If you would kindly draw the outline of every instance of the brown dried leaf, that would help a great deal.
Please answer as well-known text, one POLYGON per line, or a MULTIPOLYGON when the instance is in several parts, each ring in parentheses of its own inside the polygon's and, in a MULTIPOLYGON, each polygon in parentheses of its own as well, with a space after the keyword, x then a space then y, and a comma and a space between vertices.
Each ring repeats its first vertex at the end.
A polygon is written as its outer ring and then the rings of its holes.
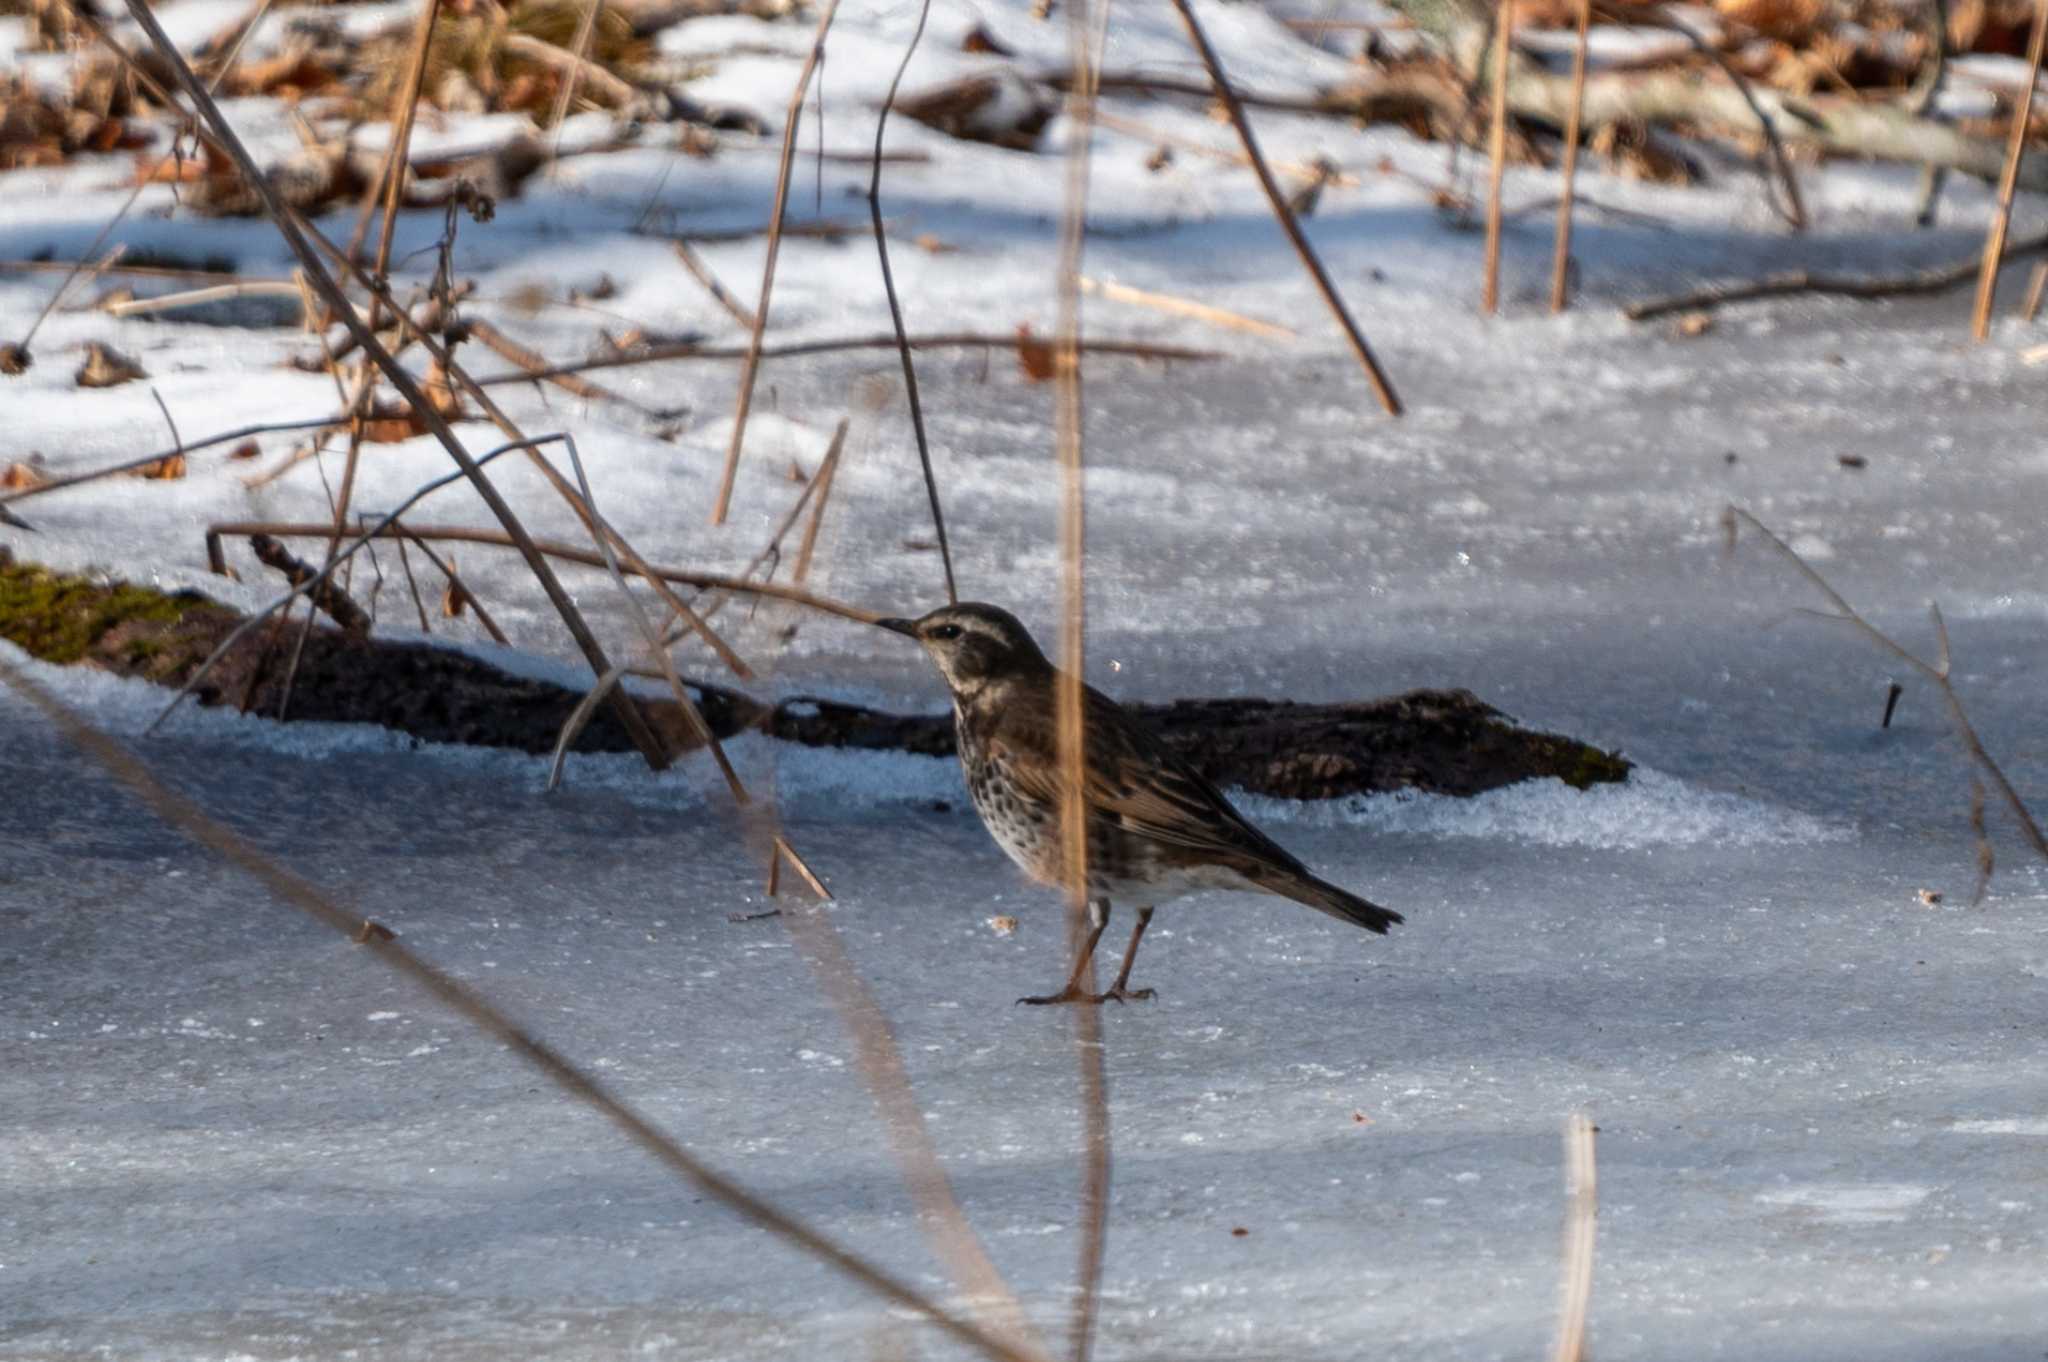
POLYGON ((27 372, 33 365, 33 356, 25 345, 13 342, 0 343, 0 375, 17 376, 27 372))
POLYGON ((259 457, 261 452, 259 443, 253 438, 243 440, 225 455, 228 460, 235 461, 249 460, 259 457))
POLYGON ((129 470, 128 476, 150 480, 178 480, 185 478, 187 471, 186 455, 173 454, 129 470))
POLYGON ((1033 382, 1048 382, 1059 372, 1058 353, 1052 343, 1034 336, 1028 324, 1020 324, 1017 328, 1017 352, 1020 366, 1026 378, 1033 382))
POLYGON ((147 374, 136 362, 100 342, 90 342, 87 348, 87 356, 75 376, 77 386, 85 388, 107 388, 146 378, 147 374))
POLYGON ((38 466, 39 456, 31 456, 30 461, 13 461, 0 474, 0 489, 11 491, 25 490, 42 485, 48 479, 38 466))

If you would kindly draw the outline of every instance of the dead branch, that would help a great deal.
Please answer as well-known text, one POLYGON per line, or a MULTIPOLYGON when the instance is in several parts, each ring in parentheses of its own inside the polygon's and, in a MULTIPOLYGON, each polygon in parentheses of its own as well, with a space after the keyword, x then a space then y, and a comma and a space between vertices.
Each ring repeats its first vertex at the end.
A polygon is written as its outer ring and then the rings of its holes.
POLYGON ((671 244, 684 266, 741 327, 751 332, 755 324, 754 314, 747 310, 719 281, 686 239, 679 237, 673 239, 671 244))
POLYGON ((1187 298, 1139 289, 1111 281, 1100 280, 1084 276, 1077 282, 1084 293, 1112 301, 1147 307, 1167 314, 1185 317, 1226 328, 1278 339, 1298 339, 1299 333, 1288 327, 1230 311, 1187 298))
POLYGON ((312 583, 307 592, 312 604, 331 618, 348 633, 366 635, 371 627, 369 617, 336 583, 287 551, 275 538, 261 533, 250 536, 250 547, 259 561, 279 572, 296 587, 312 583))
POLYGON ((118 475, 162 461, 181 453, 187 454, 219 444, 239 441, 259 434, 330 427, 337 421, 333 416, 309 420, 250 425, 182 445, 173 449, 156 452, 111 465, 47 480, 0 496, 0 506, 118 475))
MULTIPOLYGON (((1731 303, 1765 298, 1811 294, 1870 299, 1940 293, 1967 283, 1977 277, 1982 263, 1975 253, 1957 263, 1893 277, 1840 276, 1802 270, 1771 276, 1761 280, 1710 286, 1624 307, 1623 315, 1634 322, 1675 313, 1709 309, 1731 303)), ((2048 232, 2008 244, 2003 257, 2008 260, 2048 251, 2048 232)))
POLYGON ((1572 91, 1563 136, 1563 155, 1555 232, 1550 307, 1553 315, 1566 311, 1574 205, 1575 179, 1582 127, 1584 87, 1588 56, 1591 0, 1579 0, 1572 71, 1572 91))
POLYGON ((629 407, 648 415, 658 415, 636 401, 574 374, 552 372, 545 357, 512 339, 492 324, 482 319, 468 318, 465 323, 469 335, 495 353, 519 366, 535 376, 535 380, 549 382, 578 397, 589 400, 610 402, 629 407))

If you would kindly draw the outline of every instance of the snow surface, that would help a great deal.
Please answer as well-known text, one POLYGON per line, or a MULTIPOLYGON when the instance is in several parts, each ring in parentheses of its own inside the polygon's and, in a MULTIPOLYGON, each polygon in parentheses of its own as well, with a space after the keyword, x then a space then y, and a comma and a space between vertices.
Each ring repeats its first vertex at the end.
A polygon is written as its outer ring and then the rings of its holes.
MULTIPOLYGON (((2048 788, 2038 709, 2048 645, 2038 330, 2003 320, 1986 347, 1965 342, 1966 295, 1882 306, 1806 301, 1730 310, 1702 337, 1617 319, 1618 301, 1791 265, 1897 270, 1976 249, 1989 192, 1952 184, 1938 229, 1915 233, 1910 171, 1840 165, 1805 173, 1815 231, 1785 236, 1739 163, 1687 191, 1589 177, 1580 219, 1581 308, 1545 317, 1548 213, 1511 220, 1504 319, 1476 317, 1480 240, 1429 205, 1447 155, 1397 132, 1260 114, 1275 160, 1330 156, 1362 182, 1330 186, 1309 228, 1411 409, 1382 418, 1246 174, 1189 152, 1151 174, 1149 140, 1105 129, 1096 144, 1088 272, 1285 322, 1303 333, 1286 345, 1091 301, 1090 331, 1221 349, 1220 364, 1089 368, 1091 679, 1127 698, 1239 693, 1330 699, 1461 684, 1530 723, 1620 747, 1643 765, 1627 787, 1245 807, 1321 872, 1409 915, 1384 941, 1277 902, 1215 895, 1163 911, 1137 971, 1160 999, 1104 1015, 1117 1158, 1100 1357, 1524 1359, 1546 1348, 1558 1299, 1562 1118, 1582 1108, 1602 1129, 1593 1348, 1648 1359, 2022 1359, 2040 1352, 2048 881, 1992 807, 1998 872, 1983 906, 1970 904, 1969 779, 1936 696, 1912 676, 1892 728, 1876 727, 1893 664, 1845 629, 1793 613, 1820 601, 1752 540, 1723 555, 1721 506, 1751 507, 1907 645, 1932 651, 1926 601, 1940 599, 1973 722, 2024 793, 2048 788)), ((0 1358, 812 1358, 959 1351, 673 1180, 502 1052, 143 812, 11 693, 0 693, 7 794, 0 886, 0 1358)), ((162 692, 22 663, 206 807, 502 1004, 724 1172, 943 1298, 956 1288, 923 1239, 844 1035, 779 921, 727 921, 765 906, 750 840, 702 763, 653 777, 628 758, 577 758, 554 796, 533 758, 186 709, 145 740, 162 692)), ((734 757, 838 895, 829 912, 892 1023, 933 1139, 988 1250, 1051 1338, 1060 1338, 1074 1275, 1079 1116, 1070 1018, 1008 1005, 1061 972, 1059 907, 1017 880, 966 809, 949 764, 740 743, 734 757)), ((819 557, 822 590, 897 612, 941 594, 892 355, 864 352, 767 363, 731 524, 704 524, 729 429, 734 367, 676 363, 593 376, 681 423, 514 386, 498 396, 529 430, 573 429, 607 515, 653 561, 737 569, 779 522, 842 412, 857 418, 819 557)), ((774 185, 770 149, 682 158, 646 147, 570 160, 456 245, 483 315, 550 356, 585 354, 602 326, 734 337, 734 326, 635 221, 713 228, 760 222, 774 185), (567 307, 608 274, 615 296, 567 307)), ((332 410, 332 382, 277 367, 310 340, 276 331, 60 310, 36 337, 38 368, 1 388, 0 456, 72 472, 167 445, 153 386, 187 435, 332 410), (89 339, 140 358, 151 383, 80 393, 69 377, 89 339)), ((912 329, 1051 332, 1060 161, 959 143, 896 119, 884 204, 912 329)), ((1048 635, 1057 570, 1050 398, 1002 355, 931 353, 919 365, 964 592, 1007 602, 1048 635)), ((274 589, 233 543, 242 585, 207 575, 200 533, 213 520, 325 518, 328 496, 310 463, 259 489, 214 450, 182 482, 109 481, 20 503, 16 553, 260 603, 274 589)), ((722 620, 774 692, 937 709, 938 683, 899 640, 838 622, 734 608, 722 620)), ((794 341, 886 330, 870 242, 785 242, 770 334, 794 341)), ((82 252, 123 195, 124 159, 8 176, 0 259, 82 252)), ((691 93, 779 118, 808 30, 725 18, 671 30, 671 51, 716 61, 691 93)), ((849 2, 828 48, 824 145, 860 148, 915 9, 849 2)), ((1200 10, 1244 85, 1296 93, 1347 72, 1250 5, 1200 10)), ((1064 30, 997 3, 937 6, 911 89, 987 65, 956 50, 977 20, 1040 66, 1064 62, 1064 30)), ((574 676, 562 630, 511 554, 461 547, 459 567, 521 649, 574 676)), ((153 189, 115 239, 286 272, 264 225, 193 221, 153 189)), ((1168 9, 1118 10, 1110 64, 1197 76, 1168 9)), ((356 505, 380 510, 447 466, 428 440, 367 452, 356 505)), ((859 219, 863 167, 800 172, 795 213, 859 219)), ((578 532, 536 474, 504 459, 498 483, 537 534, 578 532)), ((602 575, 569 569, 568 584, 616 655, 634 635, 602 575)), ((1113 111, 1221 149, 1229 137, 1196 108, 1112 100, 1113 111)), ((0 337, 25 332, 55 279, 0 272, 0 337)), ((760 242, 704 245, 709 266, 743 298, 759 286, 760 242)), ((402 279, 424 278, 437 215, 401 224, 402 279)), ((459 486, 414 523, 489 523, 459 486)), ((411 606, 387 552, 381 627, 401 634, 411 606)), ((1515 168, 1508 203, 1543 203, 1555 177, 1515 168)), ((237 121, 289 148, 276 111, 245 102, 237 121)), ((179 0, 196 37, 240 10, 179 0)), ((446 119, 426 135, 470 146, 482 128, 446 119)))

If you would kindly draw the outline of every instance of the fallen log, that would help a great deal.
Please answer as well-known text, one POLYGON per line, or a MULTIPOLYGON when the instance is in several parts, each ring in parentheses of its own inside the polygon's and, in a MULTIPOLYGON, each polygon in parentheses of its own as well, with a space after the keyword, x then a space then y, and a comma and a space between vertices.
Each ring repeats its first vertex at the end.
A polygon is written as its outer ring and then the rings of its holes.
MULTIPOLYGON (((1631 765, 1621 757, 1573 739, 1524 729, 1465 690, 1421 690, 1383 699, 1335 704, 1305 704, 1254 698, 1187 700, 1133 707, 1133 713, 1172 750, 1220 785, 1283 798, 1315 799, 1406 789, 1464 797, 1530 778, 1555 777, 1578 788, 1626 778, 1631 765)), ((548 752, 579 695, 567 687, 512 674, 467 653, 425 642, 388 640, 320 626, 308 634, 292 693, 289 719, 372 723, 427 741, 548 752)), ((182 685, 243 617, 202 595, 64 574, 16 561, 0 547, 0 636, 47 662, 84 665, 169 686, 182 685)), ((813 696, 766 704, 729 688, 691 680, 688 684, 709 727, 721 740, 751 731, 805 746, 950 756, 955 749, 950 714, 899 715, 813 696)), ((226 655, 194 693, 202 705, 238 704, 258 714, 275 709, 281 669, 264 666, 264 631, 258 630, 226 655)), ((630 752, 634 746, 616 716, 601 710, 575 745, 578 752, 630 752)), ((675 750, 693 746, 681 709, 672 700, 641 699, 648 721, 675 750)))

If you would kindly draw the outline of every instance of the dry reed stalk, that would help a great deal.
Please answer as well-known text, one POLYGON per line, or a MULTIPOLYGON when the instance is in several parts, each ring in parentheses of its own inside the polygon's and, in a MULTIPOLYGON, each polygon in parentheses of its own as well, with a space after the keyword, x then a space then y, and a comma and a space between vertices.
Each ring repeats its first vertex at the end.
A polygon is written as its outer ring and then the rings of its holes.
POLYGON ((1490 62, 1489 182, 1485 228, 1481 312, 1490 317, 1498 312, 1500 252, 1502 225, 1502 200, 1506 154, 1508 74, 1513 24, 1514 0, 1497 0, 1490 62))
POLYGON ((1946 626, 1937 606, 1929 605, 1939 647, 1936 663, 1924 661, 1868 622, 1807 562, 1755 516, 1742 508, 1729 506, 1723 520, 1732 547, 1738 520, 1747 523, 1829 600, 1835 612, 1817 612, 1821 618, 1845 622, 1928 680, 1943 696, 1966 754, 1984 772, 2018 822, 2032 850, 2048 860, 2048 839, 1997 763, 1983 746, 1951 684, 1949 647, 1946 626))
POLYGON ((2031 323, 2037 318, 2043 299, 2044 289, 2048 289, 2048 262, 2037 262, 2031 272, 2029 284, 2021 312, 2022 320, 2031 323))
POLYGON ((190 453, 219 444, 243 440, 261 434, 329 427, 335 423, 334 416, 311 420, 254 424, 185 444, 178 448, 153 453, 95 469, 59 477, 25 488, 0 495, 0 506, 118 475, 165 459, 179 453, 190 453))
POLYGON ((1564 1236, 1563 1302, 1557 1334, 1551 1352, 1552 1362, 1581 1362, 1584 1358, 1596 1236, 1597 1190, 1595 1155, 1595 1128, 1582 1112, 1569 1116, 1564 1134, 1564 1150, 1567 1169, 1567 1215, 1564 1236))
POLYGON ((709 751, 736 804, 744 813, 753 802, 723 747, 680 678, 652 620, 628 586, 602 518, 597 509, 593 491, 573 438, 565 434, 561 440, 567 451, 584 504, 592 516, 591 537, 633 621, 657 663, 695 740, 709 751))
MULTIPOLYGON (((100 265, 103 272, 124 277, 155 278, 186 281, 235 280, 241 278, 235 271, 123 264, 117 261, 113 265, 100 265)), ((57 273, 72 274, 93 265, 88 257, 75 260, 0 260, 0 273, 57 273)))
POLYGON ((933 470, 918 381, 892 269, 881 207, 883 143, 888 116, 908 67, 925 32, 931 0, 922 0, 914 33, 895 72, 877 117, 869 196, 869 208, 892 327, 905 381, 905 389, 916 445, 940 552, 948 602, 955 605, 959 598, 942 508, 933 470))
POLYGON ((588 64, 589 49, 604 0, 587 0, 571 49, 577 64, 569 69, 552 111, 552 126, 556 133, 550 159, 558 160, 563 125, 568 117, 578 79, 583 75, 583 67, 588 64))
POLYGON ((1561 185, 1556 222, 1550 306, 1551 312, 1556 315, 1566 310, 1575 194, 1575 176, 1579 152, 1591 13, 1591 0, 1580 0, 1577 18, 1570 104, 1565 130, 1561 185))
MULTIPOLYGON (((391 137, 379 179, 365 191, 346 252, 348 259, 356 259, 380 196, 385 208, 383 239, 388 244, 399 188, 406 172, 412 127, 421 91, 440 0, 423 0, 414 30, 405 77, 398 88, 390 115, 391 137)), ((388 262, 388 245, 380 249, 388 262)))
POLYGON ((1972 336, 1978 342, 1988 339, 1991 314, 2029 122, 2036 83, 2039 79, 2044 53, 2044 39, 2048 39, 2048 0, 2036 0, 2028 48, 2028 77, 2015 107, 2012 130, 1992 221, 1986 239, 1972 321, 1972 336))
POLYGON ((751 332, 755 325, 755 317, 718 280, 687 240, 675 238, 670 241, 678 257, 685 267, 741 327, 751 332))
MULTIPOLYGON (((569 374, 663 362, 746 359, 753 347, 716 347, 682 344, 657 346, 576 363, 550 366, 536 371, 486 375, 478 381, 481 386, 495 386, 569 374)), ((1221 352, 1137 341, 1082 341, 1079 352, 1166 361, 1211 361, 1228 357, 1221 352)), ((893 333, 873 336, 831 339, 761 347, 760 359, 808 356, 856 350, 897 348, 897 341, 893 333)), ((911 349, 1001 349, 1016 352, 1020 346, 1016 335, 968 332, 933 334, 909 337, 911 349)))
MULTIPOLYGON (((1075 76, 1065 102, 1069 133, 1056 291, 1058 312, 1054 373, 1057 458, 1060 472, 1060 669, 1056 675, 1055 698, 1061 797, 1059 810, 1070 956, 1080 953, 1089 924, 1085 780, 1087 764, 1084 698, 1085 652, 1085 519, 1082 379, 1079 361, 1082 319, 1079 282, 1084 250, 1101 35, 1106 33, 1109 0, 1097 0, 1099 32, 1091 35, 1089 0, 1067 0, 1070 61, 1075 76)), ((1106 1066, 1099 1006, 1085 1002, 1073 1008, 1083 1121, 1083 1176, 1079 1204, 1080 1240, 1068 1352, 1075 1362, 1088 1362, 1096 1331, 1112 1169, 1106 1066)), ((1077 982, 1085 993, 1093 994, 1099 981, 1091 952, 1077 982)))
POLYGON ((787 108, 779 168, 766 244, 761 290, 742 370, 731 438, 711 519, 713 525, 723 524, 728 512, 763 347, 763 337, 769 316, 772 291, 791 179, 803 100, 819 61, 840 0, 827 0, 787 108))
POLYGON ((382 964, 416 984, 422 991, 506 1046, 567 1095, 596 1112, 624 1136, 721 1205, 884 1298, 927 1319, 975 1351, 998 1362, 1038 1362, 1031 1355, 950 1312, 917 1290, 698 1160, 639 1111, 563 1055, 518 1025, 476 990, 421 958, 385 927, 350 910, 326 890, 274 860, 187 797, 165 786, 132 751, 88 724, 5 658, 0 656, 0 680, 40 710, 63 735, 163 820, 259 882, 274 896, 365 949, 382 964))
POLYGON ((1309 243, 1295 215, 1259 149, 1241 99, 1229 83, 1218 56, 1201 27, 1188 0, 1172 0, 1209 73, 1214 92, 1222 100, 1274 212, 1320 292, 1341 325, 1383 408, 1391 415, 1401 415, 1402 406, 1361 331, 1357 327, 1320 260, 1309 243))
POLYGON ((850 425, 850 418, 842 418, 822 463, 807 489, 814 488, 816 492, 811 513, 802 538, 793 575, 794 582, 800 586, 807 580, 836 472, 850 425))
POLYGON ((784 910, 780 916, 793 944, 854 1046, 856 1067, 874 1103, 888 1144, 935 1256, 960 1288, 985 1304, 998 1331, 1020 1351, 1045 1360, 1044 1345, 1030 1328, 1020 1301, 991 1258, 960 1203, 931 1138, 900 1049, 886 1015, 847 952, 837 925, 822 906, 784 910))
POLYGON ((1298 333, 1290 328, 1233 312, 1184 297, 1142 290, 1115 282, 1083 277, 1078 282, 1082 292, 1111 301, 1127 303, 1232 329, 1277 339, 1298 339, 1298 333))
POLYGON ((108 315, 120 318, 147 315, 215 302, 250 297, 302 297, 302 288, 291 280, 251 280, 212 286, 144 299, 132 299, 106 304, 102 310, 108 315))
MULTIPOLYGON (((883 614, 792 587, 698 570, 651 565, 644 570, 628 562, 624 570, 633 575, 694 587, 783 600, 858 623, 873 625, 883 614)), ((206 529, 207 550, 214 572, 227 575, 219 541, 225 536, 267 533, 279 538, 325 536, 329 531, 325 524, 250 521, 217 523, 206 529)), ((468 543, 516 549, 516 543, 502 531, 475 527, 407 526, 402 532, 416 541, 468 543)), ((605 566, 600 554, 556 541, 544 539, 532 541, 550 558, 596 568, 605 566)), ((389 535, 388 522, 421 499, 417 492, 389 517, 361 536, 356 547, 389 535)), ((520 446, 504 446, 489 453, 494 458, 520 446)), ((449 476, 422 490, 430 491, 454 479, 449 476)), ((562 437, 553 435, 539 438, 555 442, 562 437)))
MULTIPOLYGON (((197 121, 211 129, 212 137, 259 199, 305 271, 308 282, 354 335, 357 345, 372 359, 452 458, 518 546, 529 567, 595 673, 601 673, 610 666, 602 648, 513 511, 457 437, 446 419, 433 407, 421 385, 400 365, 353 309, 309 241, 299 218, 284 204, 154 16, 146 0, 125 0, 127 9, 193 105, 197 121)), ((618 715, 628 735, 652 767, 660 770, 669 760, 659 740, 629 696, 616 695, 618 715)))

